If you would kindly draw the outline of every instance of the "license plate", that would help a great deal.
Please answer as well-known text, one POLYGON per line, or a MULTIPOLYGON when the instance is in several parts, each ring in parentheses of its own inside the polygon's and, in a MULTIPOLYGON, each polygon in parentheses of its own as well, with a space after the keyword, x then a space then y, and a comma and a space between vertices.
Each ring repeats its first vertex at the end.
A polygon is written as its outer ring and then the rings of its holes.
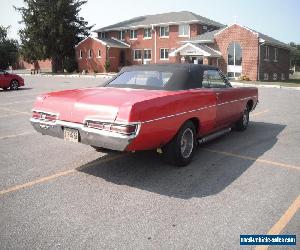
POLYGON ((74 129, 66 128, 64 128, 64 140, 70 141, 73 142, 78 142, 79 140, 79 134, 78 130, 74 129))

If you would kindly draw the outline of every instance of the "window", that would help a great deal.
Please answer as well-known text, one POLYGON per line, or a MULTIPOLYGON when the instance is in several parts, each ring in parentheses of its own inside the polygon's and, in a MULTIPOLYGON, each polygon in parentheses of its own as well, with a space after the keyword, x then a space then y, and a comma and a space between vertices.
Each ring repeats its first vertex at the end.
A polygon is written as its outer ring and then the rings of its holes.
POLYGON ((134 60, 141 60, 142 58, 142 54, 141 50, 135 50, 133 51, 134 55, 134 60))
POLYGON ((187 24, 182 24, 184 25, 179 25, 179 36, 189 36, 190 32, 190 26, 187 24))
POLYGON ((169 26, 164 26, 160 27, 160 37, 168 37, 169 35, 169 26))
POLYGON ((283 73, 281 73, 281 80, 285 80, 285 74, 283 73))
POLYGON ((151 60, 151 50, 149 49, 145 49, 144 52, 144 59, 147 60, 151 60))
POLYGON ((274 48, 274 62, 278 62, 278 48, 274 48))
POLYGON ((83 54, 81 49, 79 52, 79 58, 81 59, 83 54))
POLYGON ((269 59, 269 46, 265 46, 265 61, 268 61, 269 59))
POLYGON ((130 30, 130 39, 137 39, 137 30, 130 30))
POLYGON ((101 50, 99 48, 97 57, 100 58, 101 58, 101 50))
POLYGON ((268 73, 264 73, 264 80, 268 80, 268 73))
POLYGON ((229 86, 228 82, 224 76, 220 74, 221 73, 217 70, 204 70, 203 74, 202 87, 205 88, 225 88, 229 86))
POLYGON ((88 51, 88 58, 92 58, 92 50, 90 48, 88 51))
POLYGON ((99 35, 100 38, 107 38, 107 33, 105 32, 100 32, 99 35))
POLYGON ((119 38, 120 40, 124 40, 125 38, 125 30, 121 30, 123 31, 119 31, 119 38))
POLYGON ((273 73, 273 80, 277 80, 277 73, 273 73))
POLYGON ((151 38, 152 36, 152 32, 151 28, 145 28, 144 31, 144 38, 151 38))
MULTIPOLYGON (((109 83, 108 88, 109 86, 120 87, 124 87, 152 89, 164 89, 164 88, 174 73, 173 72, 165 71, 160 71, 153 70, 149 71, 126 71, 121 74, 116 78, 109 83)), ((173 84, 174 79, 171 83, 173 84)))
POLYGON ((161 48, 163 49, 160 49, 160 59, 163 60, 168 60, 169 49, 165 48, 161 48))
POLYGON ((228 72, 227 75, 229 77, 235 77, 235 72, 228 72))
POLYGON ((239 44, 239 43, 234 42, 230 44, 228 48, 228 65, 242 66, 242 50, 240 45, 239 44))
POLYGON ((205 30, 207 30, 207 26, 205 24, 203 27, 203 30, 207 31, 205 30))

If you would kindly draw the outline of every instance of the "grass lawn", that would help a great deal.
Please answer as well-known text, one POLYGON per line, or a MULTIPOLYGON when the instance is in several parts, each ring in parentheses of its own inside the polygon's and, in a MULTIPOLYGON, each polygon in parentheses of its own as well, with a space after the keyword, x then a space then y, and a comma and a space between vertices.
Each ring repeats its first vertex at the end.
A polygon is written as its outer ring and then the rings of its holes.
POLYGON ((236 82, 240 82, 249 84, 258 85, 262 84, 265 85, 275 85, 289 87, 299 87, 300 89, 300 73, 298 72, 297 71, 294 75, 290 75, 290 79, 283 81, 241 81, 237 80, 236 82))

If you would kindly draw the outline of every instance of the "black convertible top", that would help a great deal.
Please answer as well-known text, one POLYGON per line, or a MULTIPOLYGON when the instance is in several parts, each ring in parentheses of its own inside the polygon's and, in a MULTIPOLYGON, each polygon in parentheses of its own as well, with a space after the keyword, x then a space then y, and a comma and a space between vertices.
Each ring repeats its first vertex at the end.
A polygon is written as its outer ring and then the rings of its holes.
MULTIPOLYGON (((173 64, 167 63, 169 64, 157 64, 139 65, 129 66, 123 67, 119 73, 112 79, 108 83, 106 86, 120 75, 125 72, 140 71, 148 71, 167 72, 171 72, 173 73, 170 79, 165 85, 163 89, 167 90, 182 90, 189 89, 198 88, 202 87, 203 73, 204 70, 218 70, 218 68, 213 66, 198 64, 173 64)), ((142 87, 145 88, 154 89, 150 86, 145 86, 142 87)), ((161 89, 163 88, 154 88, 155 89, 161 89)))

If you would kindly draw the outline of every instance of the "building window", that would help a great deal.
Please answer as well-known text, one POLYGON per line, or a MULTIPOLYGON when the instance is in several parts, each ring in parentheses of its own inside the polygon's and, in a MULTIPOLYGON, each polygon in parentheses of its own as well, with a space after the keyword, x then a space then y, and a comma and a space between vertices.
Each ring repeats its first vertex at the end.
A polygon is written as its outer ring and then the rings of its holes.
POLYGON ((205 25, 201 28, 203 28, 203 30, 207 31, 207 26, 205 25))
POLYGON ((265 46, 265 60, 268 61, 269 59, 269 46, 265 46))
POLYGON ((273 80, 277 80, 277 73, 273 73, 273 80))
POLYGON ((142 51, 139 49, 133 51, 134 55, 134 60, 141 60, 142 58, 142 51))
POLYGON ((152 32, 151 28, 145 28, 144 31, 144 38, 151 38, 152 36, 152 32))
POLYGON ((285 74, 283 73, 281 73, 281 80, 285 80, 285 74))
POLYGON ((242 50, 240 45, 239 44, 239 43, 234 42, 230 44, 228 48, 228 65, 242 66, 242 50))
POLYGON ((107 33, 105 32, 100 32, 99 35, 100 38, 107 38, 107 33))
POLYGON ((88 58, 92 58, 92 50, 90 48, 88 51, 88 58))
POLYGON ((137 39, 137 30, 130 30, 130 39, 137 39))
POLYGON ((187 24, 182 24, 184 25, 179 25, 179 36, 189 36, 190 32, 190 26, 187 24))
POLYGON ((81 59, 83 54, 82 50, 80 50, 79 53, 79 58, 81 59))
POLYGON ((101 50, 99 48, 97 57, 100 58, 101 58, 101 50))
POLYGON ((160 37, 168 37, 169 35, 169 26, 161 26, 160 29, 160 37))
POLYGON ((160 59, 163 60, 168 60, 169 49, 165 48, 161 48, 160 51, 160 59))
POLYGON ((278 62, 278 48, 274 48, 274 62, 278 62))
POLYGON ((120 40, 124 40, 125 38, 125 30, 123 30, 119 32, 119 38, 120 40))
POLYGON ((264 73, 264 80, 268 80, 268 73, 264 73))
POLYGON ((149 49, 144 49, 144 59, 147 60, 151 60, 151 50, 149 49))

